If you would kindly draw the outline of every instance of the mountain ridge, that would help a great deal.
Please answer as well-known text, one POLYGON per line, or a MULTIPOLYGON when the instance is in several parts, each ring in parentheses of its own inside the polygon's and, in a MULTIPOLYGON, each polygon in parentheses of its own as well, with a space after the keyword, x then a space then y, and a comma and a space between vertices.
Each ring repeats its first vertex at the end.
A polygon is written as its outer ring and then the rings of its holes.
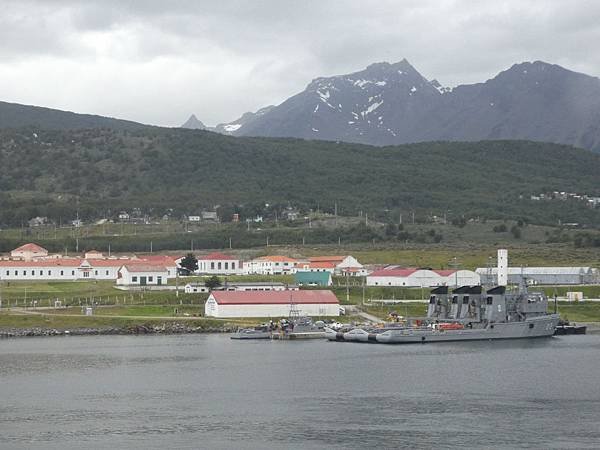
POLYGON ((405 59, 395 63, 382 62, 370 64, 367 68, 349 74, 315 78, 301 91, 244 124, 238 120, 221 126, 213 131, 228 129, 228 134, 236 136, 287 137, 353 142, 379 146, 440 140, 459 141, 474 141, 490 139, 522 139, 572 145, 600 152, 600 79, 541 61, 517 63, 484 82, 460 85, 453 88, 444 87, 436 79, 428 80, 405 59))

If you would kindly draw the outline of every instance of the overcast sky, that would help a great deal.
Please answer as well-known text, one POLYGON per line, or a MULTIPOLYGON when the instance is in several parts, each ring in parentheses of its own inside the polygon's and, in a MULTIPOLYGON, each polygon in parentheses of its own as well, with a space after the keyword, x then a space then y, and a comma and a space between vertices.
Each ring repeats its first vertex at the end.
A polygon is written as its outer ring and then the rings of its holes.
POLYGON ((357 71, 376 61, 396 62, 406 57, 427 79, 436 78, 446 86, 483 81, 518 62, 542 60, 596 76, 600 75, 600 1, 548 0, 479 1, 475 0, 344 0, 217 0, 0 0, 0 100, 106 115, 159 125, 178 126, 192 113, 209 125, 231 121, 246 111, 277 103, 302 90, 313 78, 357 71))

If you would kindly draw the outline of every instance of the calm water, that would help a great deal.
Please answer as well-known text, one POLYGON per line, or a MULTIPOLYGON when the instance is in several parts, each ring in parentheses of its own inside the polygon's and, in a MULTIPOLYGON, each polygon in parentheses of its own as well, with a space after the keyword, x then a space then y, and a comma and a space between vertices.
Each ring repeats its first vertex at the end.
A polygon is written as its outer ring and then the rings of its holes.
POLYGON ((186 336, 30 338, 0 341, 0 449, 59 449, 104 448, 110 449, 223 448, 289 449, 294 448, 449 448, 459 446, 473 448, 600 448, 600 336, 574 336, 528 341, 459 343, 400 346, 368 345, 319 341, 305 342, 233 341, 221 335, 190 335, 186 336))

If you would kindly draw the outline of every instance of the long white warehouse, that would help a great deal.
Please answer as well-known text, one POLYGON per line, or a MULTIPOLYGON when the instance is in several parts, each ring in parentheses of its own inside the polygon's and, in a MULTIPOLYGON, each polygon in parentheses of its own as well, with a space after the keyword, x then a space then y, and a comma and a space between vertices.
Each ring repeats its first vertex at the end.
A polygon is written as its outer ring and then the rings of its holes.
POLYGON ((459 286, 480 284, 480 275, 470 270, 438 270, 407 268, 402 268, 398 266, 387 266, 368 275, 366 284, 369 286, 390 286, 413 287, 459 286))
POLYGON ((300 315, 317 316, 339 316, 340 311, 338 299, 332 291, 324 290, 289 291, 212 291, 205 304, 205 315, 209 317, 226 318, 251 317, 289 317, 292 306, 300 315))

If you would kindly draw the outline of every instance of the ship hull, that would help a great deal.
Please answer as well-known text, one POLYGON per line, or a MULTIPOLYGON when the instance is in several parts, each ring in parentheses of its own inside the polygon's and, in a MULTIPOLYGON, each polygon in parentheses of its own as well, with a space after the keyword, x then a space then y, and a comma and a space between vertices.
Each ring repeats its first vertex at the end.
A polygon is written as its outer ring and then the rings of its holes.
POLYGON ((394 344, 461 341, 480 340, 513 339, 521 339, 553 336, 559 317, 558 315, 548 315, 533 318, 520 322, 496 323, 482 329, 471 329, 449 330, 413 329, 407 328, 399 330, 392 330, 376 335, 377 343, 394 344))

